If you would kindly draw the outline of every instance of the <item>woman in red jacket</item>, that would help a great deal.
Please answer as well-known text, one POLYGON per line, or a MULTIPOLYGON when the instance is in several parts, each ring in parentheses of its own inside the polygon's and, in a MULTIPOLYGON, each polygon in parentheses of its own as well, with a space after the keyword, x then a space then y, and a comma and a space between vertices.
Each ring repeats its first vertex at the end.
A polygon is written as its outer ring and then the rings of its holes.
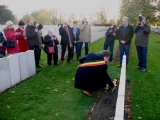
POLYGON ((24 29, 25 23, 22 21, 20 21, 18 25, 19 25, 19 27, 16 31, 17 33, 18 31, 18 33, 17 37, 18 41, 19 52, 25 52, 29 49, 28 46, 27 39, 26 38, 25 27, 24 29))
POLYGON ((14 30, 13 25, 14 24, 10 21, 7 21, 6 23, 7 27, 4 29, 4 33, 7 41, 14 41, 15 43, 15 47, 13 48, 7 48, 7 52, 10 56, 11 55, 15 54, 19 52, 19 48, 17 42, 17 37, 18 33, 14 30))

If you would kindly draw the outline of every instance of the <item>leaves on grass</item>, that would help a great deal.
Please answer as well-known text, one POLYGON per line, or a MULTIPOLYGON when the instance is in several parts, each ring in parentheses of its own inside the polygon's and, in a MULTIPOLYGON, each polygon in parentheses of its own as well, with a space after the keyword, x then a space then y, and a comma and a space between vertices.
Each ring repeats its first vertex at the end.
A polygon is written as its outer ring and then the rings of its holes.
POLYGON ((10 106, 7 106, 7 108, 10 108, 10 106))
POLYGON ((53 91, 58 92, 58 90, 56 89, 53 91))
POLYGON ((125 104, 124 108, 126 115, 127 113, 128 119, 131 119, 132 115, 131 108, 131 103, 130 99, 131 97, 131 92, 128 90, 127 89, 125 96, 125 104))
POLYGON ((15 91, 11 91, 11 93, 15 93, 15 91))
POLYGON ((138 119, 142 119, 142 117, 138 117, 138 119))

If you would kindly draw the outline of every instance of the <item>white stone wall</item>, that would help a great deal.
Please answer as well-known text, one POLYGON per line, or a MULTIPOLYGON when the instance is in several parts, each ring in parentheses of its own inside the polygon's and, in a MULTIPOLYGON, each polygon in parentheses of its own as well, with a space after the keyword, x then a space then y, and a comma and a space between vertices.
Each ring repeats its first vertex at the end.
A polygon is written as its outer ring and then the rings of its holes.
POLYGON ((34 55, 34 51, 32 50, 28 50, 30 51, 20 53, 15 55, 8 56, 7 58, 0 58, 0 93, 11 87, 24 80, 25 80, 30 77, 36 74, 35 62, 34 55))

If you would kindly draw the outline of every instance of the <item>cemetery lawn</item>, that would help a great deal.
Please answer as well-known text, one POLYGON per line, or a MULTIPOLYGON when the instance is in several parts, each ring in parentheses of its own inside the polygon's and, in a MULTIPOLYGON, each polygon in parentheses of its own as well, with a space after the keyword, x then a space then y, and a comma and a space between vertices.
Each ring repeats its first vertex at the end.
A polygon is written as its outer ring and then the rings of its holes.
MULTIPOLYGON (((0 120, 85 120, 89 112, 91 106, 94 102, 98 92, 94 92, 94 97, 88 97, 82 94, 80 90, 74 88, 74 76, 76 69, 79 64, 76 60, 71 64, 66 63, 66 59, 63 64, 61 63, 57 66, 50 66, 44 65, 42 69, 37 69, 38 74, 31 78, 0 94, 0 120)), ((144 120, 160 120, 160 88, 159 86, 160 82, 159 78, 160 72, 159 57, 160 59, 160 43, 155 43, 160 41, 160 35, 153 33, 150 35, 150 39, 148 53, 148 70, 144 73, 135 69, 137 66, 137 57, 133 37, 132 44, 130 54, 130 61, 127 67, 127 80, 130 80, 131 90, 132 113, 133 115, 132 120, 137 120, 138 117, 144 120)), ((119 63, 115 62, 111 65, 109 64, 108 72, 112 78, 119 79, 120 68, 117 67, 119 63)), ((95 42, 90 45, 90 52, 96 52, 102 50, 103 48, 104 39, 100 39, 99 41, 95 42)), ((41 64, 43 64, 46 59, 45 53, 43 53, 41 59, 41 64)), ((115 43, 114 55, 118 45, 118 40, 115 43)), ((84 50, 83 53, 84 56, 84 50)))

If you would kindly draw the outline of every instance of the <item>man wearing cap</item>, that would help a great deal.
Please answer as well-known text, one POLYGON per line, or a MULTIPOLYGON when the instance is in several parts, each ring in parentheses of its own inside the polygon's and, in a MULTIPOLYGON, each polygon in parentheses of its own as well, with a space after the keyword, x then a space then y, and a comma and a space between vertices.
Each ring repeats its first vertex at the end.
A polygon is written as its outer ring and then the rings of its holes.
POLYGON ((134 33, 136 33, 136 36, 135 43, 137 51, 138 59, 139 60, 137 69, 139 69, 143 72, 145 72, 147 68, 147 50, 148 46, 149 34, 151 30, 150 26, 146 23, 146 18, 144 17, 142 17, 142 21, 140 21, 136 27, 134 29, 134 33))
POLYGON ((113 54, 114 42, 116 38, 117 26, 116 25, 112 25, 107 31, 105 35, 106 37, 104 44, 104 50, 105 50, 109 49, 107 48, 110 47, 110 56, 109 60, 110 64, 112 64, 113 56, 113 54))

